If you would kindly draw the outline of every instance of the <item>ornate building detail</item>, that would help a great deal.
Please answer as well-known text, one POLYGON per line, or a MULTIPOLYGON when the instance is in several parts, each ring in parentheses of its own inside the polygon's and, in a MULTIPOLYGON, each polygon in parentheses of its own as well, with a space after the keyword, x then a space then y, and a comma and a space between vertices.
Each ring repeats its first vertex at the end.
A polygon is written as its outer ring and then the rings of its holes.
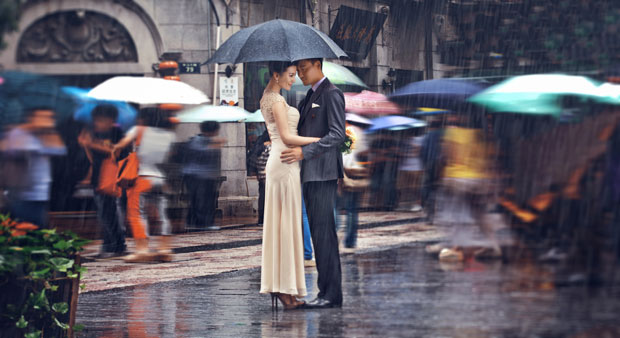
POLYGON ((125 27, 113 18, 97 12, 79 10, 58 12, 46 16, 38 20, 26 29, 19 41, 17 52, 17 62, 56 62, 60 63, 77 62, 137 62, 138 60, 135 44, 125 27))

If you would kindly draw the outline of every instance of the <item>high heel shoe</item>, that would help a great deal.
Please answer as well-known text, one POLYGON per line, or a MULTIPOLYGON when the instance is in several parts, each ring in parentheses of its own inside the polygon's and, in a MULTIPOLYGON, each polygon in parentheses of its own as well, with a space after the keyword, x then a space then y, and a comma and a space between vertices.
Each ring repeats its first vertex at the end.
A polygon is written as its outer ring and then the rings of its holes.
POLYGON ((305 305, 305 301, 299 301, 293 296, 277 293, 273 293, 271 294, 272 298, 272 309, 275 308, 277 312, 278 305, 277 307, 278 299, 283 305, 285 310, 291 310, 300 308, 305 305), (285 300, 289 297, 289 301, 285 300), (275 306, 274 304, 275 301, 275 306))

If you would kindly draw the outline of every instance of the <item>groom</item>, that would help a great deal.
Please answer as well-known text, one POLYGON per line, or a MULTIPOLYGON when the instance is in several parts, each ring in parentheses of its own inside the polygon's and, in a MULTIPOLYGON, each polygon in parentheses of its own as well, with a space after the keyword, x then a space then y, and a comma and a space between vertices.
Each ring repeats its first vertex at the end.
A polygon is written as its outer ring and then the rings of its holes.
POLYGON ((341 284, 341 270, 334 214, 338 182, 338 178, 343 178, 343 161, 339 148, 345 139, 345 106, 343 93, 326 78, 322 71, 323 59, 309 59, 296 62, 298 74, 304 85, 313 86, 299 106, 300 116, 298 131, 300 136, 319 137, 320 141, 301 147, 292 148, 282 152, 281 160, 287 164, 302 160, 301 172, 304 198, 315 252, 319 292, 317 298, 307 303, 307 307, 316 308, 341 307, 343 299, 341 284))

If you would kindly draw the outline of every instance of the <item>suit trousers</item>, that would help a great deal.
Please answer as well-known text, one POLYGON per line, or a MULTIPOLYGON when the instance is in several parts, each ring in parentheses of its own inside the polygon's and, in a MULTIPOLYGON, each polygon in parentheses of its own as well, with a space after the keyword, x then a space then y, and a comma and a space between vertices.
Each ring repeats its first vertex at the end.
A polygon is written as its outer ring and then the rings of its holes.
POLYGON ((316 265, 318 273, 318 297, 328 300, 335 304, 342 304, 343 299, 341 281, 341 267, 335 223, 334 213, 337 191, 337 180, 332 180, 328 181, 315 181, 303 183, 303 192, 310 228, 311 235, 315 253, 316 265))

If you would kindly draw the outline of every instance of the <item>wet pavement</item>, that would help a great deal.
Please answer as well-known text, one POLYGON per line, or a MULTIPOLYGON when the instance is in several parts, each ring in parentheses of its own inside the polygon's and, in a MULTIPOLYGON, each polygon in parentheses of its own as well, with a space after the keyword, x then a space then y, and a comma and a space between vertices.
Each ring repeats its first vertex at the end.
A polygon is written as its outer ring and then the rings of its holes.
MULTIPOLYGON (((424 252, 424 243, 420 242, 386 250, 356 253, 342 257, 345 304, 342 309, 304 310, 272 312, 270 297, 258 294, 260 271, 255 268, 202 277, 80 294, 77 320, 87 328, 79 337, 389 337, 620 337, 620 289, 619 285, 596 288, 577 286, 557 287, 557 279, 552 266, 539 266, 525 262, 513 263, 468 261, 454 264, 444 264, 424 252)), ((307 269, 306 277, 310 295, 316 294, 314 269, 307 269)))
MULTIPOLYGON (((83 292, 99 291, 115 288, 149 284, 217 274, 260 267, 262 228, 254 226, 228 226, 219 231, 199 232, 172 236, 172 244, 175 254, 172 262, 161 264, 126 264, 119 260, 102 260, 94 259, 100 247, 100 242, 94 242, 87 247, 83 255, 88 273, 81 278, 85 285, 83 292)), ((360 214, 360 229, 358 233, 358 252, 362 252, 388 248, 397 245, 419 241, 437 240, 444 235, 437 227, 411 222, 420 219, 419 215, 403 212, 369 212, 360 214)), ((133 240, 128 239, 129 251, 133 250, 133 240)), ((154 236, 151 245, 155 249, 158 238, 154 236)), ((344 227, 338 234, 344 237, 344 227)))

